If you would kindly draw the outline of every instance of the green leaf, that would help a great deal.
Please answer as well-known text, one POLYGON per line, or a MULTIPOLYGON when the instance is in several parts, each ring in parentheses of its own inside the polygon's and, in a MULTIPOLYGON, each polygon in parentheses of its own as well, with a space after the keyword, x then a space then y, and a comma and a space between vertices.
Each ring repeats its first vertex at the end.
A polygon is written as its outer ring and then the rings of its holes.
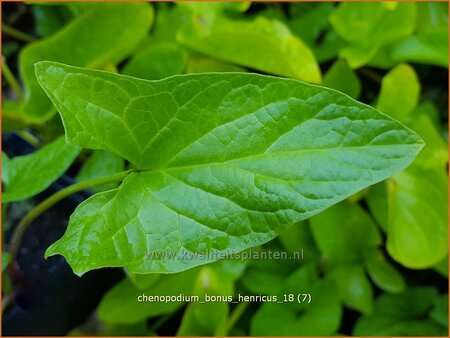
POLYGON ((179 274, 169 275, 161 275, 157 281, 153 283, 146 289, 141 289, 135 286, 131 280, 127 278, 123 280, 106 293, 101 302, 98 309, 98 314, 100 319, 108 323, 117 324, 134 324, 149 318, 173 312, 182 306, 184 302, 158 301, 150 302, 137 299, 140 296, 175 296, 182 295, 191 296, 198 269, 193 269, 179 274))
POLYGON ((24 48, 20 55, 20 70, 26 92, 26 101, 23 107, 23 114, 27 121, 40 123, 51 117, 55 112, 50 101, 38 83, 34 71, 34 63, 44 60, 58 61, 93 68, 97 68, 109 63, 117 63, 127 56, 147 34, 153 19, 152 7, 144 3, 135 3, 131 4, 116 4, 97 10, 89 11, 72 21, 56 34, 48 38, 31 44, 24 48))
POLYGON ((367 203, 370 213, 377 223, 377 224, 383 232, 387 232, 388 222, 388 211, 387 188, 387 181, 383 181, 374 185, 370 187, 365 199, 367 203))
POLYGON ((241 254, 251 253, 245 273, 240 280, 247 290, 254 294, 263 294, 272 295, 280 293, 286 281, 289 277, 298 267, 299 261, 292 259, 284 260, 269 258, 269 252, 282 252, 283 250, 275 240, 263 246, 257 247, 241 254))
POLYGON ((248 269, 242 278, 242 282, 246 288, 250 291, 255 294, 261 293, 263 294, 272 295, 280 293, 285 277, 281 275, 275 274, 270 271, 265 271, 258 269, 248 269))
MULTIPOLYGON (((106 176, 114 174, 124 170, 125 166, 124 159, 108 151, 96 150, 84 163, 80 169, 76 177, 77 181, 82 181, 106 176)), ((117 188, 118 184, 116 183, 111 183, 100 186, 98 186, 91 188, 95 191, 103 191, 112 189, 117 188)))
POLYGON ((10 181, 11 178, 15 176, 14 168, 12 160, 10 159, 6 153, 2 151, 2 183, 6 185, 8 185, 10 181))
POLYGON ((423 114, 420 115, 410 123, 411 127, 421 135, 426 144, 422 151, 413 162, 414 164, 423 168, 434 169, 440 172, 447 172, 447 168, 446 168, 448 160, 447 142, 443 138, 436 126, 428 115, 423 114))
POLYGON ((368 335, 391 336, 439 336, 445 334, 446 328, 439 325, 428 319, 423 319, 425 314, 429 311, 436 299, 437 294, 436 289, 430 287, 426 288, 410 288, 400 294, 383 294, 375 301, 375 313, 371 316, 362 316, 357 322, 353 330, 353 335, 360 336, 368 335))
POLYGON ((443 276, 448 278, 448 256, 446 256, 446 257, 432 268, 443 276))
POLYGON ((311 47, 313 45, 325 28, 329 26, 328 16, 334 10, 334 4, 325 2, 321 3, 293 2, 294 3, 290 3, 289 12, 291 19, 289 22, 289 28, 307 44, 311 47))
MULTIPOLYGON (((210 301, 205 303, 193 302, 188 305, 177 332, 177 336, 212 336, 223 335, 227 323, 229 308, 229 302, 214 302, 210 301)), ((209 266, 206 266, 201 269, 198 275, 196 283, 194 287, 193 294, 199 296, 200 301, 204 301, 205 295, 212 296, 220 296, 225 297, 233 295, 233 285, 230 279, 223 275, 219 274, 209 266)))
POLYGON ((435 65, 444 67, 448 67, 448 33, 446 32, 440 32, 415 36, 413 36, 403 41, 396 46, 393 51, 392 56, 396 61, 405 61, 435 65))
POLYGON ((375 305, 375 313, 378 315, 383 315, 403 319, 413 318, 423 316, 431 307, 437 295, 437 290, 433 287, 411 287, 399 294, 384 294, 377 298, 375 305))
POLYGON ((436 264, 444 258, 448 251, 448 179, 446 166, 448 159, 447 146, 430 120, 426 115, 421 115, 412 126, 424 137, 426 145, 423 151, 409 168, 393 176, 388 182, 388 215, 387 248, 390 255, 404 266, 417 269, 430 267, 436 264))
POLYGON ((418 11, 418 16, 417 29, 418 33, 429 33, 438 31, 447 30, 448 26, 448 5, 444 2, 441 3, 437 2, 425 2, 421 3, 417 3, 418 11))
POLYGON ((373 310, 373 294, 372 287, 362 267, 360 266, 340 266, 332 271, 330 276, 335 280, 341 299, 346 306, 365 314, 371 314, 373 310))
MULTIPOLYGON (((102 330, 98 335, 107 336, 123 337, 130 336, 157 336, 154 332, 149 331, 147 327, 147 322, 140 322, 140 323, 129 325, 109 325, 102 330)), ((70 336, 82 336, 83 334, 78 332, 75 330, 67 334, 70 336)), ((84 331, 84 335, 92 334, 90 333, 86 334, 84 331)))
POLYGON ((182 5, 178 3, 174 6, 169 3, 160 2, 157 10, 157 14, 155 18, 155 23, 152 29, 151 34, 151 38, 157 42, 176 42, 176 37, 177 33, 181 26, 185 24, 190 20, 191 12, 187 7, 182 5))
POLYGON ((341 60, 337 60, 331 67, 324 76, 323 85, 340 91, 354 98, 358 98, 360 94, 361 90, 361 85, 358 77, 354 71, 350 68, 346 62, 341 60))
POLYGON ((392 56, 392 45, 387 45, 389 46, 383 46, 378 49, 375 54, 371 56, 371 58, 368 63, 367 61, 367 66, 377 68, 386 69, 388 70, 392 68, 398 64, 398 61, 394 60, 392 56))
POLYGON ((59 139, 45 146, 41 149, 31 154, 16 157, 12 159, 10 164, 13 169, 8 171, 8 183, 2 195, 2 202, 13 202, 29 198, 43 191, 48 187, 68 169, 81 150, 79 147, 66 143, 64 137, 60 137, 59 139))
POLYGON ((279 237, 278 237, 283 246, 288 252, 292 256, 295 252, 299 252, 303 250, 304 254, 303 259, 305 262, 318 261, 320 257, 320 253, 317 247, 311 232, 309 224, 308 225, 306 221, 291 227, 280 233, 279 237))
POLYGON ((157 43, 149 39, 148 46, 133 56, 133 57, 125 66, 122 73, 126 75, 136 76, 150 80, 155 80, 164 78, 170 76, 183 73, 186 67, 187 59, 187 54, 182 47, 174 43, 169 42, 157 43))
POLYGON ((389 181, 389 215, 387 249, 391 256, 406 267, 420 269, 431 267, 444 258, 448 251, 447 237, 448 233, 448 201, 447 192, 442 188, 447 187, 448 179, 444 172, 440 172, 436 170, 419 168, 415 167, 404 171, 398 174, 389 181))
POLYGON ((339 36, 334 29, 331 27, 325 31, 323 41, 319 41, 313 45, 310 46, 318 62, 325 62, 336 58, 339 52, 347 43, 341 38, 339 36))
POLYGON ((448 311, 448 293, 446 294, 440 295, 435 299, 433 304, 433 308, 430 312, 430 318, 436 322, 443 326, 448 327, 448 320, 449 316, 448 311))
POLYGON ((37 34, 41 37, 46 37, 50 36, 55 33, 62 28, 66 23, 72 19, 72 16, 65 6, 34 5, 32 8, 32 12, 36 26, 36 30, 37 34))
POLYGON ((390 71, 383 77, 381 87, 380 93, 377 104, 377 108, 382 111, 403 122, 407 121, 411 112, 412 112, 417 105, 420 95, 420 83, 416 73, 412 67, 406 64, 402 64, 397 66, 390 71))
POLYGON ((4 133, 12 131, 17 131, 21 130, 26 129, 27 122, 24 119, 21 113, 22 107, 22 101, 14 101, 2 98, 1 106, 2 118, 2 132, 4 133))
POLYGON ((127 275, 129 279, 133 283, 135 287, 142 290, 147 289, 152 285, 156 283, 161 275, 157 274, 140 274, 132 273, 127 270, 126 271, 127 275))
POLYGON ((380 244, 381 240, 380 235, 377 228, 369 216, 358 204, 353 204, 346 201, 334 206, 315 216, 310 220, 312 233, 317 245, 322 253, 325 264, 330 269, 344 265, 354 265, 363 264, 365 255, 372 248, 380 244))
POLYGON ((12 257, 10 253, 3 251, 2 254, 2 272, 4 271, 7 266, 8 266, 11 261, 12 257))
POLYGON ((206 10, 191 16, 190 22, 181 28, 177 37, 179 42, 190 48, 214 58, 246 67, 250 67, 267 73, 295 78, 309 82, 318 83, 322 80, 319 68, 312 52, 301 40, 291 33, 285 25, 277 20, 259 16, 250 20, 246 19, 232 18, 210 10, 206 10))
MULTIPOLYGON (((282 287, 281 291, 283 294, 288 293, 308 292, 314 288, 315 284, 323 281, 319 281, 318 271, 316 263, 308 263, 298 268, 294 271, 288 276, 284 279, 284 283, 281 283, 282 287)), ((302 309, 304 305, 295 303, 291 307, 298 309, 302 309)), ((324 283, 327 285, 332 285, 332 282, 326 282, 324 283)))
MULTIPOLYGON (((313 335, 326 336, 334 334, 337 330, 340 323, 342 311, 333 281, 329 280, 320 280, 309 289, 303 291, 311 294, 312 300, 310 304, 304 303, 300 306, 301 311, 294 311, 287 303, 280 304, 268 302, 262 304, 256 313, 252 318, 251 323, 250 334, 257 336, 309 336, 313 335)), ((283 302, 283 298, 277 299, 283 302)))
POLYGON ((146 81, 104 72, 82 69, 49 62, 38 63, 36 70, 41 83, 61 113, 69 142, 85 147, 111 151, 129 160, 137 168, 124 181, 118 190, 97 194, 80 205, 71 218, 69 227, 64 237, 49 248, 46 255, 63 254, 77 274, 104 266, 125 266, 133 272, 176 272, 219 259, 208 254, 213 252, 223 254, 243 250, 269 241, 282 230, 317 213, 368 186, 384 179, 408 165, 422 147, 422 141, 415 133, 383 114, 336 91, 291 80, 251 74, 194 74, 178 76, 159 81, 146 81), (149 259, 148 253, 172 253, 172 257, 149 259), (189 260, 181 258, 187 253, 202 254, 189 260), (122 212, 125 203, 128 211, 122 212))
POLYGON ((431 120, 435 127, 439 130, 443 127, 440 120, 440 114, 438 109, 436 105, 431 101, 425 101, 417 106, 415 110, 411 113, 411 121, 418 118, 422 115, 426 115, 431 120))
POLYGON ((353 330, 353 335, 356 336, 424 336, 428 337, 437 336, 443 336, 447 335, 447 330, 439 325, 428 319, 399 320, 395 318, 389 317, 378 316, 376 317, 362 317, 356 324, 353 330))
POLYGON ((236 12, 238 13, 247 11, 251 4, 251 2, 223 2, 220 1, 216 2, 181 2, 177 5, 189 8, 192 12, 197 13, 202 13, 209 12, 220 13, 227 12, 231 13, 236 12))
POLYGON ((368 38, 375 35, 381 34, 374 31, 377 24, 382 19, 386 9, 381 3, 370 2, 366 3, 341 3, 336 10, 331 13, 330 17, 330 21, 339 35, 345 39, 345 40, 357 45, 365 45, 369 43, 368 38))
POLYGON ((246 268, 247 262, 242 260, 230 259, 225 259, 213 263, 208 266, 213 267, 216 272, 229 278, 230 280, 235 281, 243 275, 246 268))
POLYGON ((395 46, 392 53, 392 57, 398 61, 406 61, 430 64, 444 67, 448 67, 448 6, 446 3, 430 2, 425 2, 423 3, 417 3, 418 9, 418 15, 417 34, 404 40, 395 46))
POLYGON ((72 14, 77 17, 93 11, 99 11, 111 9, 116 9, 123 5, 118 4, 114 2, 102 2, 96 1, 88 2, 90 1, 83 2, 62 2, 61 4, 69 9, 72 14))
POLYGON ((377 51, 381 46, 391 44, 407 37, 412 33, 415 27, 417 14, 416 3, 400 3, 394 8, 390 8, 379 2, 367 2, 363 3, 357 2, 346 2, 340 4, 337 10, 330 15, 330 21, 339 35, 349 43, 348 47, 341 50, 340 56, 348 61, 349 65, 353 68, 357 68, 362 66, 367 63, 376 55, 377 51))
POLYGON ((372 59, 376 58, 377 54, 377 49, 376 45, 364 46, 364 47, 352 45, 341 49, 339 53, 339 57, 347 61, 351 68, 358 68, 369 63, 372 59))
POLYGON ((218 60, 205 57, 197 56, 193 56, 189 58, 189 59, 186 71, 188 73, 216 72, 246 72, 245 68, 240 67, 235 65, 219 61, 218 60))
POLYGON ((381 252, 378 249, 373 251, 373 254, 366 259, 366 265, 367 272, 371 278, 374 283, 381 289, 387 292, 394 293, 402 292, 405 288, 405 284, 404 280, 402 276, 385 258, 381 252))

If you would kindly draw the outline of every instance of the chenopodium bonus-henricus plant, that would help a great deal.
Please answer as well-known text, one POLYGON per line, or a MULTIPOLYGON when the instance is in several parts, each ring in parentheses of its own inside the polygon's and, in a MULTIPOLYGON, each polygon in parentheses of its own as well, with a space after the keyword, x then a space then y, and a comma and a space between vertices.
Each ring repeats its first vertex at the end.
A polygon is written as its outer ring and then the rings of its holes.
POLYGON ((246 73, 206 73, 175 76, 156 81, 149 81, 102 71, 84 69, 52 62, 38 62, 35 67, 39 82, 58 110, 64 123, 67 142, 85 148, 106 150, 125 158, 132 166, 117 189, 95 194, 77 207, 62 238, 48 248, 46 256, 62 254, 78 275, 95 268, 120 266, 136 273, 173 273, 213 261, 220 254, 241 251, 270 241, 282 230, 312 216, 367 187, 384 179, 408 166, 424 145, 418 135, 394 119, 337 91, 289 79, 246 73), (181 259, 186 252, 193 254, 189 260, 181 259), (150 253, 166 253, 166 256, 155 256, 150 253))

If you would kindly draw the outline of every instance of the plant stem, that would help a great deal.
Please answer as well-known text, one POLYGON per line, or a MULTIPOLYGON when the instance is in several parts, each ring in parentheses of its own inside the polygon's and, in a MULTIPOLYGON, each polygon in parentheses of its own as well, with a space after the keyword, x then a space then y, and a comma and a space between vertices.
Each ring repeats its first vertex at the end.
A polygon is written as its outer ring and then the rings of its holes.
POLYGON ((14 28, 4 23, 2 23, 2 31, 7 34, 19 40, 26 42, 31 42, 35 40, 35 38, 14 28))
POLYGON ((7 64, 3 56, 2 57, 2 73, 8 83, 16 95, 19 100, 23 100, 23 94, 19 84, 7 64))
POLYGON ((108 176, 79 182, 69 186, 55 193, 47 198, 27 213, 22 219, 14 231, 10 244, 10 252, 12 256, 11 262, 15 261, 21 242, 23 235, 28 227, 28 226, 32 221, 54 205, 66 197, 75 193, 89 188, 95 186, 113 182, 122 181, 132 170, 128 170, 108 176))
POLYGON ((226 328, 226 332, 223 334, 226 336, 236 324, 239 320, 247 308, 249 304, 248 302, 241 302, 235 307, 233 311, 230 315, 226 328))
POLYGON ((17 131, 17 134, 24 140, 36 148, 39 146, 40 142, 38 138, 28 131, 24 130, 20 130, 22 131, 17 131))

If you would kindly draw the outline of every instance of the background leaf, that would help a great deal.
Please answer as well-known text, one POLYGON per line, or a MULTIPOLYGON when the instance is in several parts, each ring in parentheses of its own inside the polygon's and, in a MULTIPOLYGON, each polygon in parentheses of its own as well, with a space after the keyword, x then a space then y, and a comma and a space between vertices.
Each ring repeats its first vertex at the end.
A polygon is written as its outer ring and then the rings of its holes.
POLYGON ((334 63, 326 73, 323 81, 323 85, 340 91, 356 99, 359 97, 361 90, 361 85, 358 77, 353 70, 349 67, 345 61, 339 60, 334 63))
MULTIPOLYGON (((189 303, 185 311, 179 328, 177 332, 177 336, 210 335, 221 335, 225 333, 229 309, 229 302, 224 302, 220 301, 212 302, 213 301, 204 303, 196 302, 189 303)), ((233 294, 233 285, 231 279, 217 273, 214 269, 207 267, 203 267, 199 272, 196 283, 194 287, 193 294, 198 296, 202 302, 206 295, 211 296, 219 296, 226 297, 233 294)))
POLYGON ((115 63, 120 61, 128 55, 146 35, 151 25, 153 18, 152 6, 142 3, 132 4, 111 4, 104 9, 101 5, 97 11, 93 8, 74 20, 62 30, 48 38, 29 45, 23 49, 20 55, 20 69, 26 92, 26 100, 23 107, 24 119, 34 122, 43 122, 55 113, 49 100, 37 81, 34 71, 34 64, 39 61, 46 60, 65 62, 70 64, 94 68, 98 68, 110 63, 115 63))
POLYGON ((204 10, 191 16, 189 23, 183 26, 177 36, 178 41, 184 45, 197 51, 220 60, 255 69, 272 74, 291 77, 309 82, 317 83, 321 81, 320 71, 313 55, 307 46, 298 38, 294 36, 284 24, 274 19, 270 19, 260 16, 250 20, 231 19, 227 15, 208 10, 204 10))
POLYGON ((330 20, 337 33, 345 40, 349 43, 348 47, 341 50, 339 55, 346 60, 352 68, 358 68, 368 63, 376 54, 380 47, 397 42, 409 36, 415 28, 417 15, 416 3, 399 3, 394 7, 390 8, 379 2, 365 3, 351 2, 353 3, 341 3, 336 11, 330 15, 330 20))
POLYGON ((340 266, 363 264, 366 253, 381 243, 381 238, 377 228, 370 218, 359 205, 346 202, 342 202, 311 218, 311 230, 318 247, 322 253, 322 257, 327 267, 331 269, 340 266))
POLYGON ((376 250, 373 255, 366 259, 366 266, 367 272, 371 278, 374 283, 383 290, 392 293, 397 293, 403 291, 405 287, 405 283, 403 278, 401 274, 385 259, 383 255, 380 251, 376 250))
MULTIPOLYGON (((310 304, 304 303, 296 309, 297 306, 293 307, 286 303, 280 304, 270 302, 262 304, 252 319, 251 323, 250 334, 255 336, 268 335, 274 336, 304 335, 319 335, 317 336, 331 335, 337 331, 341 315, 341 309, 338 296, 334 290, 335 286, 331 280, 320 280, 310 287, 306 283, 296 285, 302 285, 304 289, 308 291, 313 299, 310 304)), ((281 302, 284 299, 279 297, 281 302)))
POLYGON ((401 121, 406 121, 411 113, 418 104, 420 93, 420 84, 416 73, 412 67, 405 64, 401 64, 392 69, 382 80, 380 94, 377 103, 377 108, 380 110, 401 121))
POLYGON ((10 262, 12 257, 10 253, 3 251, 2 254, 2 272, 3 272, 10 262))
POLYGON ((423 319, 423 315, 431 308, 437 293, 435 289, 431 288, 411 288, 400 294, 393 295, 385 294, 381 295, 376 301, 375 306, 375 313, 371 316, 364 316, 359 319, 353 331, 353 335, 419 335, 441 335, 445 334, 443 327, 428 319, 423 319))
POLYGON ((432 266, 444 258, 448 251, 448 196, 447 192, 448 178, 446 171, 448 155, 445 143, 440 136, 427 116, 422 116, 414 122, 413 126, 424 138, 426 145, 423 151, 409 168, 393 176, 388 183, 388 228, 387 249, 392 257, 406 266, 412 268, 423 268, 432 266))
POLYGON ((22 200, 33 196, 43 191, 66 171, 78 155, 81 149, 77 146, 66 143, 64 137, 60 137, 55 141, 45 146, 41 149, 28 155, 18 156, 12 159, 10 165, 13 169, 6 169, 8 173, 8 183, 2 195, 2 202, 10 202, 22 200))
POLYGON ((331 275, 334 279, 343 302, 346 305, 350 308, 357 310, 365 314, 371 314, 373 310, 373 294, 372 287, 362 267, 360 266, 341 266, 332 271, 331 275))
POLYGON ((128 279, 124 279, 110 290, 103 298, 99 306, 98 313, 99 317, 106 322, 117 324, 132 324, 137 323, 145 319, 172 312, 182 306, 183 302, 152 302, 138 301, 138 296, 144 295, 149 296, 175 296, 180 294, 191 295, 198 270, 194 269, 175 275, 161 275, 155 282, 145 289, 139 289, 128 279))
POLYGON ((126 64, 122 71, 123 74, 142 78, 150 80, 155 80, 164 78, 170 76, 183 73, 186 67, 187 59, 188 57, 186 52, 177 44, 167 42, 163 43, 158 43, 150 39, 147 42, 147 46, 138 53, 134 55, 132 59, 126 64))
MULTIPOLYGON (((84 163, 80 169, 76 177, 77 181, 82 181, 107 176, 125 170, 125 163, 124 159, 112 153, 105 151, 99 150, 95 150, 92 154, 84 163)), ((99 191, 110 190, 118 187, 118 183, 111 183, 106 185, 96 186, 92 188, 95 191, 99 191)))

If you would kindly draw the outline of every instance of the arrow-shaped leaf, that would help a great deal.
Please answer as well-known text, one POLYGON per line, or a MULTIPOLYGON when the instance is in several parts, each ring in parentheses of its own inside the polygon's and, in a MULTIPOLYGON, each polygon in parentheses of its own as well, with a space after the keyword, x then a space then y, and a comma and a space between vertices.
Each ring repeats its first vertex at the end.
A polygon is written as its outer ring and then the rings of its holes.
POLYGON ((39 62, 35 69, 41 84, 59 110, 65 125, 68 142, 88 148, 108 150, 129 160, 135 168, 117 189, 95 195, 80 205, 73 214, 66 234, 48 249, 47 255, 63 254, 77 274, 105 266, 125 266, 132 272, 176 272, 219 259, 228 253, 240 251, 266 242, 277 236, 279 231, 315 214, 368 186, 382 180, 406 167, 421 149, 423 142, 415 133, 389 117, 336 91, 292 80, 246 73, 214 73, 182 75, 155 81, 149 81, 49 62, 39 62))

